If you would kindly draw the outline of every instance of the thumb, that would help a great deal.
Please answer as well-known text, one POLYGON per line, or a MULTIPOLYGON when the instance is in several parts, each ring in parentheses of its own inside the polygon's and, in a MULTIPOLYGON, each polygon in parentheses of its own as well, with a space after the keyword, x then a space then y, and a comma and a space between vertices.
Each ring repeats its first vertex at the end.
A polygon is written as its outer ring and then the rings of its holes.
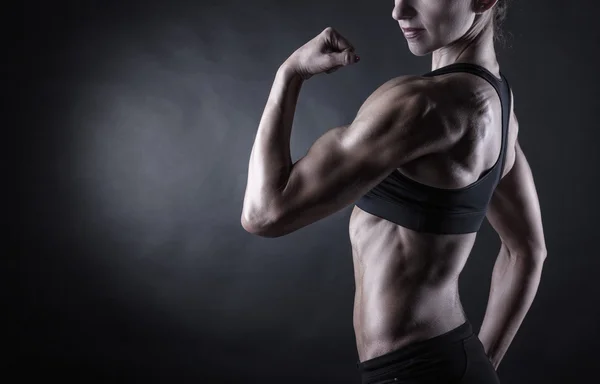
POLYGON ((352 64, 357 62, 360 60, 359 56, 354 53, 354 52, 350 50, 347 50, 342 52, 334 54, 337 64, 340 65, 344 66, 352 64))

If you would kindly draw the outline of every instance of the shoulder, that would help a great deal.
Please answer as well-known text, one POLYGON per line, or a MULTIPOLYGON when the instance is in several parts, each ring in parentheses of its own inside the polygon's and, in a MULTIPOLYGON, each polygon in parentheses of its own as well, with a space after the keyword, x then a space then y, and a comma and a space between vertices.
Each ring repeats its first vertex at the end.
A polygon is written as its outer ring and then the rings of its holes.
POLYGON ((414 130, 427 129, 431 138, 438 132, 446 140, 451 139, 447 135, 460 136, 466 128, 465 120, 471 116, 475 116, 487 109, 486 92, 482 92, 481 85, 474 81, 473 76, 463 76, 457 73, 457 76, 443 76, 427 77, 411 75, 396 77, 387 81, 375 90, 365 102, 359 111, 368 115, 374 114, 381 116, 396 117, 396 126, 404 130, 414 130))
POLYGON ((474 81, 473 76, 464 76, 460 73, 452 76, 440 76, 428 77, 412 75, 399 76, 388 80, 371 93, 360 108, 359 113, 370 110, 387 111, 391 113, 398 112, 426 112, 430 115, 443 114, 449 117, 459 111, 469 110, 480 107, 483 96, 481 89, 481 85, 474 81))
POLYGON ((373 147, 377 148, 386 161, 399 161, 398 166, 422 156, 447 150, 458 142, 463 137, 466 128, 464 122, 465 113, 473 99, 472 88, 465 80, 457 79, 451 80, 409 75, 392 78, 380 86, 367 98, 359 110, 354 123, 347 137, 350 142, 371 142, 373 147))

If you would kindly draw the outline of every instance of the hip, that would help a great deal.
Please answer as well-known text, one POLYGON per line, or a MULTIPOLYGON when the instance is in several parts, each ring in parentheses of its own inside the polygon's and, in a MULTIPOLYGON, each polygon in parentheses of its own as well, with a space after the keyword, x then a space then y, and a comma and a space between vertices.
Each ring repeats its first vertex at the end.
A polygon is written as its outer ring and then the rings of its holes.
POLYGON ((441 291, 415 290, 387 290, 375 292, 358 292, 355 297, 353 321, 357 348, 360 361, 371 359, 398 349, 410 344, 433 338, 457 327, 466 322, 466 315, 463 309, 458 296, 458 286, 441 291))
POLYGON ((411 343, 380 356, 357 363, 361 378, 362 384, 386 384, 390 383, 423 384, 444 383, 453 384, 499 384, 500 382, 495 370, 486 355, 480 340, 474 332, 469 321, 465 322, 447 332, 431 338, 411 343))

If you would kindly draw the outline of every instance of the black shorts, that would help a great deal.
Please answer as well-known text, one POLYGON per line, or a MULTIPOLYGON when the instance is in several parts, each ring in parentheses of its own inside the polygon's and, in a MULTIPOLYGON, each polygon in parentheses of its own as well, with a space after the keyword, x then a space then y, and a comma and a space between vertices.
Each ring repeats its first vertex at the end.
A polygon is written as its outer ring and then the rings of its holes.
POLYGON ((362 384, 500 384, 498 376, 489 359, 486 355, 482 344, 477 335, 473 333, 471 325, 467 320, 464 324, 448 332, 427 340, 415 342, 399 349, 378 357, 357 364, 361 375, 362 384))

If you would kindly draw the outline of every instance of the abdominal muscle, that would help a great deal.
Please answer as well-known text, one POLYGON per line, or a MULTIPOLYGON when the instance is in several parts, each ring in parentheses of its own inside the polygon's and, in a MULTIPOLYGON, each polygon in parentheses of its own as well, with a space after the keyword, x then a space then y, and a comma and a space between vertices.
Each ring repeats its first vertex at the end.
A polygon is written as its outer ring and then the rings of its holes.
POLYGON ((476 233, 445 235, 421 233, 403 227, 368 213, 355 206, 352 212, 349 229, 352 248, 355 277, 355 295, 353 321, 359 358, 361 362, 377 357, 417 341, 429 339, 458 327, 467 320, 459 298, 458 279, 475 241, 476 233))

